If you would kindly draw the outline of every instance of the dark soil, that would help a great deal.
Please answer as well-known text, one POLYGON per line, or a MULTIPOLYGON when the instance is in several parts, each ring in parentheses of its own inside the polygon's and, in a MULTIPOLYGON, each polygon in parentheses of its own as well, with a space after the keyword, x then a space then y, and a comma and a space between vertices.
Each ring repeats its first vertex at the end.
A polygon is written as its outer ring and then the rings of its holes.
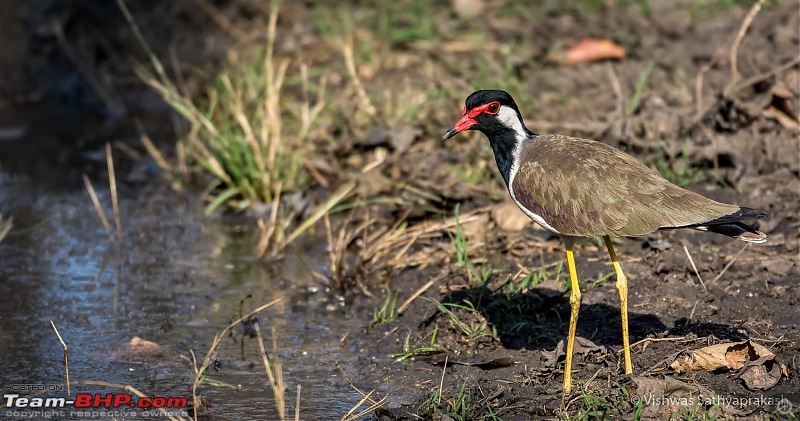
MULTIPOLYGON (((747 417, 796 418, 800 402, 800 150, 798 126, 785 110, 800 110, 800 66, 798 59, 800 16, 796 2, 767 2, 738 48, 738 73, 732 75, 729 49, 749 9, 737 6, 721 8, 653 1, 648 14, 641 5, 620 6, 611 1, 592 11, 582 1, 568 7, 544 2, 530 16, 507 8, 506 2, 489 2, 478 18, 458 18, 446 1, 432 10, 441 26, 433 39, 381 40, 392 60, 363 66, 363 82, 369 93, 435 91, 410 120, 360 121, 357 93, 349 85, 334 43, 310 25, 326 6, 285 4, 279 23, 283 36, 277 50, 287 57, 307 57, 330 74, 341 112, 317 135, 321 155, 311 163, 331 184, 318 195, 322 197, 379 149, 389 150, 388 163, 362 180, 359 198, 389 197, 403 199, 336 214, 332 219, 336 231, 374 222, 353 240, 343 258, 349 264, 335 274, 326 266, 325 239, 319 232, 286 256, 310 254, 313 269, 325 275, 316 281, 331 295, 320 301, 289 292, 298 313, 308 306, 323 306, 294 322, 328 324, 327 318, 344 316, 336 307, 345 302, 354 308, 329 334, 339 337, 350 334, 340 352, 353 355, 317 361, 327 387, 351 388, 332 366, 339 360, 355 386, 386 400, 367 419, 501 419, 577 418, 581 419, 747 417), (560 240, 530 223, 521 230, 502 230, 509 215, 506 193, 480 134, 442 144, 438 137, 458 118, 463 100, 474 88, 506 88, 517 98, 531 130, 585 136, 619 147, 708 198, 766 210, 770 215, 758 228, 770 236, 766 245, 748 245, 725 237, 693 231, 658 232, 642 239, 624 239, 615 246, 630 283, 630 322, 634 375, 626 376, 621 368, 621 331, 617 292, 605 248, 589 240, 576 250, 583 293, 573 378, 578 383, 572 395, 562 396, 564 346, 570 308, 564 273, 555 269, 564 258, 560 240), (786 368, 777 383, 761 391, 747 386, 738 371, 722 370, 678 373, 669 366, 685 352, 709 345, 746 340, 766 346, 786 368), (463 226, 475 272, 488 274, 484 282, 457 260, 452 226, 393 246, 387 255, 360 261, 366 235, 405 221, 408 230, 452 218, 456 211, 474 221, 463 226), (549 52, 588 37, 612 38, 627 49, 626 59, 563 67, 547 62, 549 52), (388 293, 397 293, 401 303, 427 281, 437 281, 395 321, 373 327, 368 308, 379 309, 388 293), (674 397, 702 395, 741 400, 736 403, 687 405, 637 403, 652 391, 674 397), (468 336, 430 300, 476 309, 452 308, 455 317, 487 334, 468 336), (431 344, 432 336, 440 352, 398 361, 388 356, 431 344), (481 42, 461 49, 454 35, 485 29, 481 42), (628 110, 638 81, 651 65, 638 107, 628 110), (514 290, 528 272, 544 267, 538 284, 514 290), (791 413, 775 406, 785 396, 796 408, 791 413)), ((132 151, 120 166, 118 178, 132 186, 154 186, 157 170, 136 139, 135 118, 140 117, 151 136, 170 154, 172 120, 163 104, 141 86, 130 71, 140 50, 127 30, 116 9, 87 11, 44 1, 17 8, 1 5, 0 35, 21 38, 20 62, 3 57, 0 68, 10 75, 0 83, 0 129, 15 128, 24 120, 25 137, 1 136, 0 169, 62 188, 80 186, 80 173, 101 174, 106 162, 96 156, 103 142, 120 138, 132 151), (59 46, 51 27, 30 25, 55 17, 61 19, 68 41, 96 54, 93 67, 113 99, 105 102, 59 46), (117 48, 131 52, 112 59, 99 54, 117 48), (44 123, 52 119, 66 121, 56 129, 44 123), (25 16, 27 25, 7 16, 25 16)), ((186 67, 220 68, 230 51, 248 51, 261 40, 236 36, 190 2, 129 2, 148 37, 169 39, 186 67)), ((211 2, 243 33, 265 25, 264 10, 245 1, 211 2)), ((359 22, 372 16, 358 5, 344 2, 330 8, 350 10, 359 22)), ((213 402, 215 416, 225 420, 225 402, 213 402)), ((357 40, 369 44, 383 35, 357 33, 357 40)), ((193 88, 206 79, 184 69, 193 88)), ((254 237, 231 237, 248 251, 254 237)), ((154 43, 159 56, 168 57, 168 43, 154 43)), ((307 399, 324 403, 325 395, 318 391, 307 399)), ((12 204, 13 197, 0 196, 0 205, 12 204)), ((253 286, 266 301, 270 292, 253 286)))
MULTIPOLYGON (((768 210, 771 218, 760 225, 771 237, 766 245, 748 247, 726 238, 695 232, 663 232, 643 240, 627 240, 617 247, 630 282, 631 341, 656 339, 633 348, 634 376, 621 375, 621 335, 618 298, 612 279, 585 289, 576 335, 585 340, 583 353, 579 348, 575 375, 585 393, 600 397, 597 403, 578 394, 562 397, 563 349, 569 315, 568 294, 563 294, 564 278, 548 281, 515 296, 500 293, 503 283, 520 268, 534 268, 563 259, 558 240, 541 231, 508 234, 490 223, 470 239, 485 244, 472 255, 488 260, 492 268, 506 271, 487 285, 468 283, 463 269, 444 254, 436 266, 448 267, 448 274, 428 295, 444 303, 480 303, 478 312, 456 311, 465 324, 487 322, 497 330, 498 339, 468 340, 459 328, 427 301, 417 300, 406 314, 393 323, 373 330, 363 349, 367 355, 397 353, 408 336, 413 347, 427 345, 433 332, 446 353, 403 364, 370 365, 361 377, 371 377, 389 397, 385 419, 403 418, 412 413, 436 419, 453 407, 458 392, 465 386, 476 418, 495 410, 504 419, 574 416, 594 418, 633 416, 636 400, 644 391, 641 379, 677 380, 688 385, 702 385, 713 396, 749 398, 769 396, 773 406, 749 402, 737 406, 703 407, 700 412, 677 406, 646 407, 642 416, 658 418, 674 413, 690 418, 709 410, 712 416, 787 415, 775 412, 774 403, 784 396, 794 403, 800 399, 797 362, 800 355, 797 210, 800 188, 797 133, 763 117, 756 104, 780 78, 773 77, 724 93, 730 81, 725 49, 741 23, 742 10, 732 10, 703 22, 694 22, 675 9, 646 21, 628 14, 554 19, 533 29, 535 44, 547 45, 588 36, 625 32, 635 41, 629 59, 613 66, 521 67, 521 78, 535 89, 520 94, 532 96, 535 120, 563 121, 583 112, 605 122, 604 129, 594 132, 596 138, 632 152, 645 162, 657 159, 659 138, 663 139, 672 161, 686 157, 717 179, 689 187, 715 199, 768 210), (749 390, 735 372, 676 373, 668 367, 682 352, 717 343, 749 339, 765 344, 787 365, 788 375, 768 391, 749 390), (655 63, 641 109, 628 119, 614 113, 616 99, 608 81, 609 70, 630 87, 649 62, 655 63), (692 102, 693 77, 681 81, 676 74, 696 75, 710 61, 718 62, 705 74, 703 104, 698 110, 692 102), (564 93, 579 110, 552 104, 551 93, 564 93), (430 398, 443 389, 451 404, 430 405, 430 398), (667 241, 672 247, 662 250, 650 249, 649 241, 667 241), (697 266, 699 277, 693 273, 684 245, 697 266), (520 244, 535 244, 523 252, 513 249, 520 244), (503 364, 474 365, 499 361, 503 364)), ((747 79, 793 59, 797 45, 797 17, 788 17, 797 6, 784 3, 761 12, 740 52, 750 63, 747 79)), ((577 252, 580 277, 592 279, 610 270, 606 250, 588 244, 577 252)), ((404 296, 436 273, 406 269, 387 285, 404 296)), ((797 66, 782 77, 797 78, 797 66)), ((464 148, 448 144, 447 148, 456 152, 464 148)))

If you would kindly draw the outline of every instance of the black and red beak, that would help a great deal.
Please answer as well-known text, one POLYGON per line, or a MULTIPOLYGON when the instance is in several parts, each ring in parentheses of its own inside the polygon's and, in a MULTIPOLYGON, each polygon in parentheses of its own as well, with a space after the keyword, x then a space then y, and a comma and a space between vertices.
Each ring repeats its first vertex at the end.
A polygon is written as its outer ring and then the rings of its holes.
POLYGON ((478 122, 467 115, 465 115, 460 119, 458 120, 456 124, 443 135, 442 140, 443 142, 450 138, 463 131, 468 130, 478 122))
POLYGON ((445 141, 459 133, 463 131, 468 130, 478 122, 473 118, 477 115, 471 112, 467 113, 466 107, 463 108, 461 119, 458 120, 455 125, 444 134, 441 141, 445 141))

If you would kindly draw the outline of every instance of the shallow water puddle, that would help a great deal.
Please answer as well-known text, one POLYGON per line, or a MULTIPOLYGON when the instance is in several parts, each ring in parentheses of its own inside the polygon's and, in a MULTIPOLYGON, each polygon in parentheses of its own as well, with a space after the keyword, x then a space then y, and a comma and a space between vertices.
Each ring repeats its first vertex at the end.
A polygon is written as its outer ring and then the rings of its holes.
MULTIPOLYGON (((75 384, 82 379, 130 385, 148 395, 191 397, 192 370, 190 349, 202 361, 216 334, 240 315, 240 301, 250 294, 243 307, 245 312, 278 297, 281 302, 257 315, 268 353, 280 357, 285 381, 287 414, 293 418, 297 383, 302 385, 300 410, 302 419, 318 419, 344 415, 362 397, 350 388, 334 363, 339 362, 345 369, 359 357, 353 341, 340 341, 347 333, 356 334, 365 314, 342 304, 312 278, 306 265, 316 266, 321 247, 300 258, 290 256, 281 263, 262 264, 251 257, 256 234, 200 216, 201 204, 188 204, 166 194, 120 192, 121 219, 125 240, 122 245, 109 242, 85 190, 47 192, 27 181, 0 173, 0 202, 5 213, 15 216, 15 234, 0 245, 0 320, 0 383, 4 388, 31 385, 64 384, 63 350, 49 322, 53 320, 69 347, 70 373, 74 392, 125 392, 75 384), (136 336, 159 345, 158 352, 142 354, 129 351, 127 344, 136 336)), ((275 405, 255 339, 244 338, 244 360, 241 345, 242 329, 235 329, 233 337, 224 338, 215 355, 219 369, 209 368, 208 377, 233 387, 201 385, 198 392, 211 406, 205 419, 276 419, 275 405)), ((45 396, 67 396, 64 391, 45 396)))

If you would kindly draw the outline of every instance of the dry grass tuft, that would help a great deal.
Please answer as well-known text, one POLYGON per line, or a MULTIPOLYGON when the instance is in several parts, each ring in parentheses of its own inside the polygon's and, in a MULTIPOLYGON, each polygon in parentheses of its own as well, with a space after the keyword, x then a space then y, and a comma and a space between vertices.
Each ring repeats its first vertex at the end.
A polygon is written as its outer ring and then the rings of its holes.
MULTIPOLYGON (((276 407, 281 421, 285 421, 286 417, 285 410, 285 392, 286 388, 283 379, 281 360, 274 356, 272 358, 272 365, 266 352, 258 323, 254 323, 254 327, 258 340, 259 348, 265 370, 272 388, 276 407), (274 370, 270 367, 274 364, 274 370)), ((274 326, 272 330, 273 340, 276 336, 274 326)), ((275 350, 275 346, 272 348, 275 350)))
POLYGON ((116 229, 116 236, 114 233, 96 192, 88 177, 84 174, 82 177, 94 207, 109 238, 111 242, 122 240, 122 226, 120 212, 119 208, 118 193, 111 145, 107 142, 105 146, 107 168, 108 172, 109 188, 112 204, 112 211, 116 229))
MULTIPOLYGON (((288 59, 277 61, 273 56, 276 23, 278 11, 275 4, 270 15, 267 43, 263 50, 250 62, 232 64, 233 70, 223 72, 207 88, 202 101, 183 92, 168 79, 143 71, 142 78, 189 123, 189 129, 181 144, 186 160, 185 166, 192 172, 212 175, 211 192, 206 212, 210 214, 224 205, 240 210, 259 203, 270 203, 283 192, 295 191, 306 187, 311 180, 303 164, 311 149, 308 137, 315 121, 323 109, 326 83, 323 77, 315 90, 316 102, 282 104, 282 90, 290 63, 288 59), (286 113, 284 109, 299 109, 298 113, 286 113)), ((304 98, 309 98, 308 70, 301 63, 300 70, 304 98)))
MULTIPOLYGON (((311 86, 308 65, 275 56, 279 2, 273 1, 269 10, 266 39, 260 50, 244 61, 232 54, 228 69, 211 81, 199 97, 183 89, 184 84, 174 82, 166 73, 162 64, 147 45, 122 0, 118 0, 119 6, 150 60, 150 69, 140 68, 139 73, 143 80, 165 100, 188 124, 188 132, 178 145, 180 163, 170 166, 145 135, 142 139, 147 150, 162 169, 169 170, 176 168, 211 178, 206 215, 224 207, 240 211, 261 204, 269 204, 271 208, 258 222, 260 238, 256 247, 256 255, 277 254, 321 219, 323 215, 349 195, 353 187, 350 182, 342 186, 314 210, 309 218, 299 222, 297 228, 291 230, 296 214, 283 215, 280 198, 287 193, 304 189, 312 183, 312 174, 305 163, 314 150, 311 134, 326 105, 327 77, 319 77, 316 86, 311 86), (299 99, 284 94, 287 78, 299 79, 299 99)), ((216 16, 211 3, 202 3, 207 12, 216 16)))
POLYGON ((361 395, 362 399, 351 408, 345 415, 340 418, 340 421, 354 421, 362 417, 368 416, 370 414, 378 408, 382 406, 388 396, 386 396, 376 401, 372 396, 375 392, 375 390, 365 393, 355 386, 350 378, 338 363, 336 363, 337 368, 340 370, 352 389, 361 395), (364 409, 358 412, 357 412, 367 401, 370 404, 364 409))
MULTIPOLYGON (((199 408, 200 402, 197 395, 197 389, 204 377, 206 370, 213 360, 214 351, 229 331, 242 322, 249 319, 254 315, 275 304, 282 300, 277 299, 258 307, 244 315, 230 324, 215 336, 211 346, 199 367, 197 366, 197 362, 194 358, 194 353, 192 353, 195 376, 192 386, 193 407, 199 408)), ((194 412, 194 420, 197 421, 197 411, 194 412)), ((278 398, 276 396, 276 403, 278 398)))

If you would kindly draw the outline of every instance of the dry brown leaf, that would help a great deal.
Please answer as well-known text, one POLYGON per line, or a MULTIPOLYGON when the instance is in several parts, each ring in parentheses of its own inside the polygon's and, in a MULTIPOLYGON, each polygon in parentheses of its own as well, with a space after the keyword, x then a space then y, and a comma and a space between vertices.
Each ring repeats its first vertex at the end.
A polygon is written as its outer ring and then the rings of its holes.
MULTIPOLYGON (((601 357, 607 355, 607 349, 594 343, 588 339, 577 336, 575 340, 573 352, 573 356, 578 356, 577 363, 580 364, 593 356, 601 357)), ((542 351, 542 363, 539 370, 552 369, 558 366, 558 362, 560 358, 565 356, 565 341, 561 339, 553 351, 542 351)))
POLYGON ((516 361, 510 357, 501 357, 488 360, 479 356, 475 356, 467 359, 449 359, 445 360, 445 358, 441 356, 433 359, 432 364, 435 366, 443 366, 447 363, 448 367, 453 364, 458 365, 471 366, 479 368, 483 370, 489 370, 508 367, 515 365, 516 361))
POLYGON ((795 109, 793 96, 792 92, 780 83, 772 88, 772 99, 770 104, 763 112, 763 117, 772 118, 778 121, 784 128, 796 131, 800 130, 800 114, 795 109))
POLYGON ((723 368, 736 370, 742 368, 750 351, 756 353, 756 347, 763 348, 762 352, 774 356, 771 352, 762 346, 757 344, 753 344, 749 341, 735 343, 723 343, 702 348, 692 351, 682 359, 677 359, 671 364, 671 368, 679 372, 707 370, 705 371, 711 371, 723 368))
POLYGON ((625 57, 625 51, 622 47, 610 40, 606 39, 583 39, 565 52, 556 53, 550 57, 551 61, 564 65, 570 65, 581 62, 591 62, 609 59, 621 59, 625 57))
POLYGON ((794 119, 790 117, 773 106, 771 106, 763 111, 763 117, 775 119, 780 125, 789 130, 800 131, 800 124, 794 119))
POLYGON ((727 367, 733 369, 737 369, 742 368, 747 360, 748 352, 748 348, 743 346, 738 348, 736 347, 729 347, 724 354, 725 359, 727 367))
POLYGON ((773 102, 776 106, 789 115, 798 118, 798 114, 794 107, 793 94, 788 88, 781 83, 779 83, 773 87, 771 92, 773 96, 773 102))
POLYGON ((763 390, 774 386, 780 379, 782 375, 787 375, 788 371, 784 365, 778 361, 774 353, 762 345, 747 340, 742 342, 717 344, 692 351, 687 355, 674 361, 669 366, 677 372, 700 371, 713 371, 721 369, 736 370, 741 370, 737 376, 743 379, 747 387, 752 390, 763 390))

